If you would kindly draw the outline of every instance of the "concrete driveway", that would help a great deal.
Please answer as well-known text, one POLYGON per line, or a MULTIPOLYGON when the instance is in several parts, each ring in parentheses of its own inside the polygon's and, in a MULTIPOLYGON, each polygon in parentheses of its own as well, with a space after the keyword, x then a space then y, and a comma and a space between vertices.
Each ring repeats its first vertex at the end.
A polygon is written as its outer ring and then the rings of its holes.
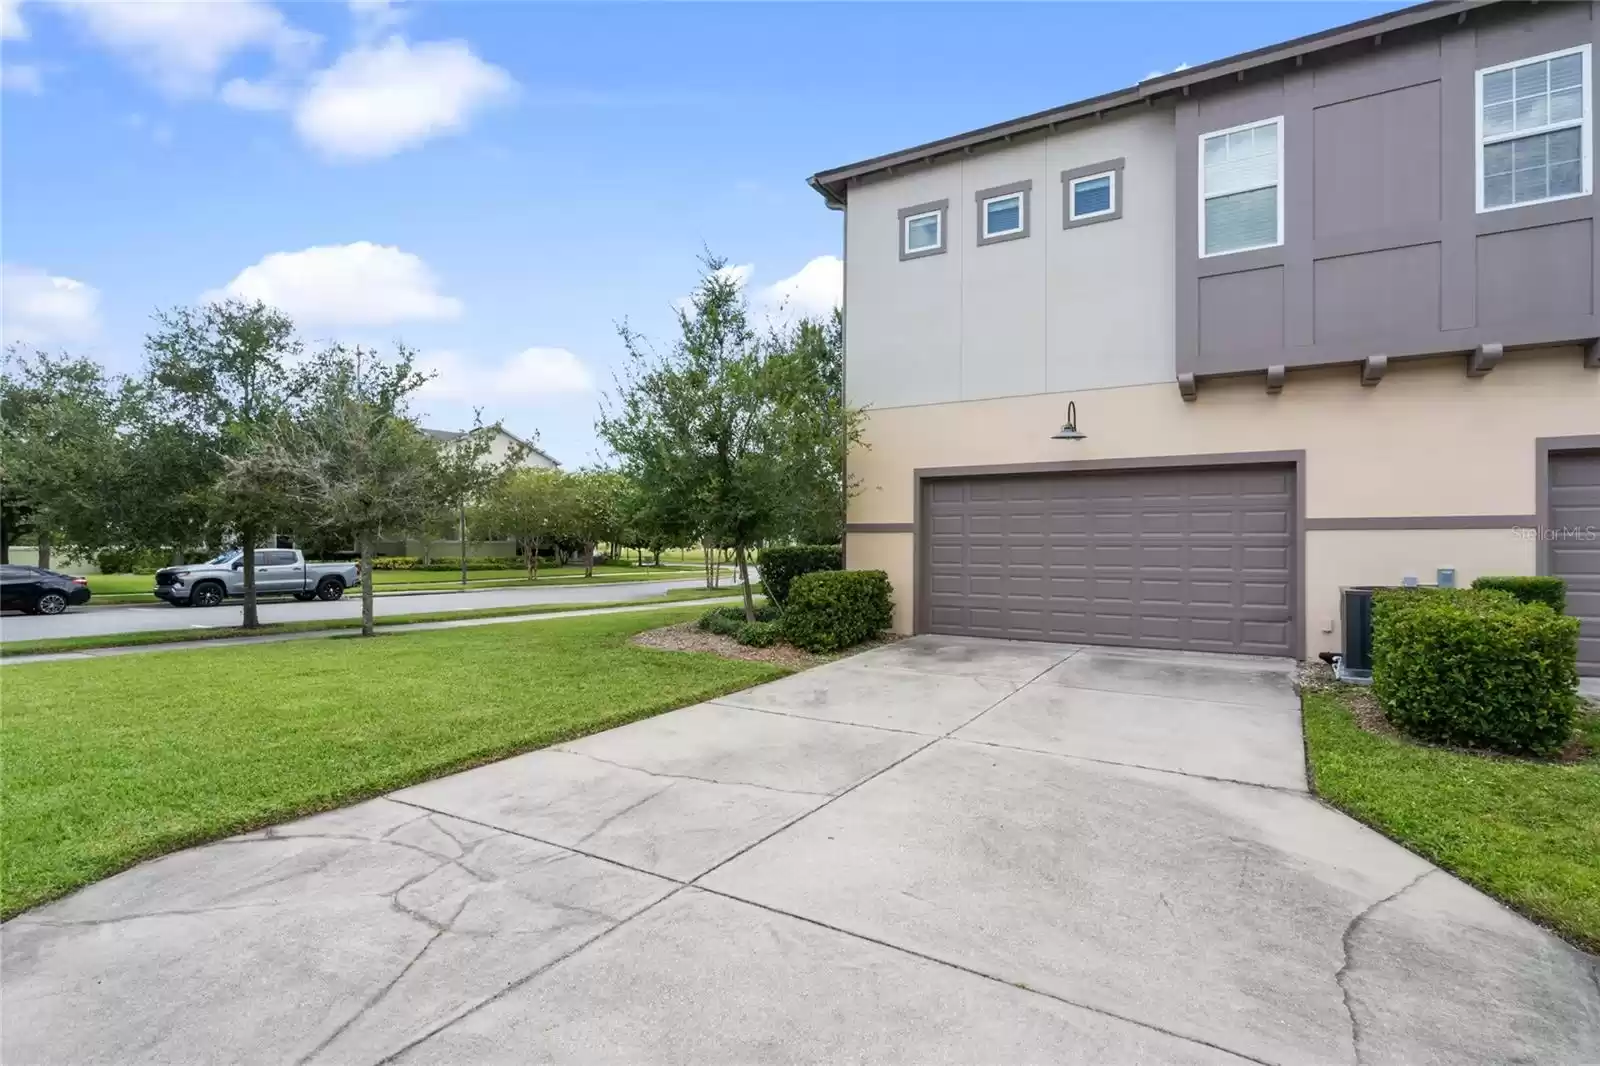
POLYGON ((154 861, 3 927, 5 1062, 976 1062, 1571 1063, 1600 1061, 1600 982, 1596 962, 1306 794, 1298 714, 1287 663, 921 637, 716 701, 399 792, 392 797, 154 861))

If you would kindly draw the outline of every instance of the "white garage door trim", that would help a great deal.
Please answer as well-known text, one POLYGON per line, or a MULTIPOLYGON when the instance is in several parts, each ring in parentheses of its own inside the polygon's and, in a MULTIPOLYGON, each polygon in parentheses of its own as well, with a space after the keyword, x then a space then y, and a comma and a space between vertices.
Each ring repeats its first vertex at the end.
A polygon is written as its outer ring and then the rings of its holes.
POLYGON ((1304 584, 1305 580, 1305 451, 1284 451, 1141 457, 1016 464, 930 468, 914 470, 913 578, 915 589, 913 628, 916 633, 929 633, 931 608, 927 502, 927 483, 936 480, 1010 475, 1145 471, 1252 466, 1291 466, 1294 484, 1290 605, 1292 621, 1290 654, 1297 659, 1305 656, 1304 584))

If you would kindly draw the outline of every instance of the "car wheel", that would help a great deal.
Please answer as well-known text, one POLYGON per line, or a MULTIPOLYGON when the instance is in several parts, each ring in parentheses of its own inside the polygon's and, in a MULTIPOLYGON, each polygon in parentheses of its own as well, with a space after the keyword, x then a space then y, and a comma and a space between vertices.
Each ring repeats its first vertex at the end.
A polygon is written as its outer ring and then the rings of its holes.
POLYGON ((342 598, 345 592, 345 585, 337 578, 330 577, 322 580, 316 588, 316 597, 324 601, 336 601, 342 598))
POLYGON ((224 599, 224 590, 222 586, 214 582, 206 582, 195 586, 191 593, 190 600, 191 605, 198 607, 215 607, 221 605, 224 599))
POLYGON ((36 601, 34 609, 35 613, 43 615, 58 615, 63 613, 68 605, 66 596, 60 592, 48 591, 41 594, 36 601))

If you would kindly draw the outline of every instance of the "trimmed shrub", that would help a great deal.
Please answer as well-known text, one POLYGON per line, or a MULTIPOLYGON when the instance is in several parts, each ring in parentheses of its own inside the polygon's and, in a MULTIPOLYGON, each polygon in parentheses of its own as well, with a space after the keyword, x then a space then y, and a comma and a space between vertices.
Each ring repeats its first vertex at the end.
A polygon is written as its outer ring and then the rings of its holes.
MULTIPOLYGON (((103 574, 152 574, 162 568, 172 565, 172 552, 163 550, 110 548, 96 554, 94 561, 103 574)), ((184 562, 202 562, 218 553, 198 550, 181 552, 184 562)))
POLYGON ((1566 583, 1562 578, 1551 576, 1484 576, 1473 581, 1471 587, 1475 590, 1493 589, 1508 592, 1524 603, 1545 603, 1558 614, 1564 613, 1566 604, 1566 583))
POLYGON ((838 571, 843 569, 843 551, 839 545, 798 545, 771 547, 761 550, 758 560, 762 580, 769 598, 781 606, 786 605, 791 585, 795 578, 805 574, 824 571, 838 571))
POLYGON ((792 643, 811 652, 833 652, 869 640, 890 626, 892 619, 891 585, 885 572, 880 570, 815 572, 802 575, 791 584, 783 616, 783 635, 792 643))
POLYGON ((1557 614, 1544 603, 1523 604, 1501 589, 1477 590, 1387 590, 1375 595, 1373 614, 1373 690, 1388 719, 1404 732, 1427 741, 1515 753, 1545 754, 1559 749, 1570 739, 1577 710, 1576 667, 1578 620, 1557 614))
POLYGON ((778 643, 782 635, 781 623, 774 621, 758 621, 753 623, 742 623, 733 636, 736 641, 742 645, 754 647, 768 647, 778 643))
MULTIPOLYGON (((373 559, 373 570, 435 572, 459 572, 461 565, 460 559, 441 556, 435 556, 431 562, 424 564, 420 557, 397 556, 378 556, 373 559)), ((525 569, 526 564, 523 559, 516 557, 484 557, 467 559, 467 571, 525 569)))

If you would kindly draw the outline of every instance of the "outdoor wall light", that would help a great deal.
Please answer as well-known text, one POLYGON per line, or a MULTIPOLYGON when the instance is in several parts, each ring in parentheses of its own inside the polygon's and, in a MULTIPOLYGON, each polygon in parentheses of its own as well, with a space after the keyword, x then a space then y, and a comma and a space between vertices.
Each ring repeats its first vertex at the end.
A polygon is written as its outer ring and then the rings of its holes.
POLYGON ((1053 434, 1051 439, 1064 440, 1084 440, 1086 435, 1078 430, 1076 426, 1076 417, 1075 402, 1069 401, 1065 423, 1057 433, 1053 434))

